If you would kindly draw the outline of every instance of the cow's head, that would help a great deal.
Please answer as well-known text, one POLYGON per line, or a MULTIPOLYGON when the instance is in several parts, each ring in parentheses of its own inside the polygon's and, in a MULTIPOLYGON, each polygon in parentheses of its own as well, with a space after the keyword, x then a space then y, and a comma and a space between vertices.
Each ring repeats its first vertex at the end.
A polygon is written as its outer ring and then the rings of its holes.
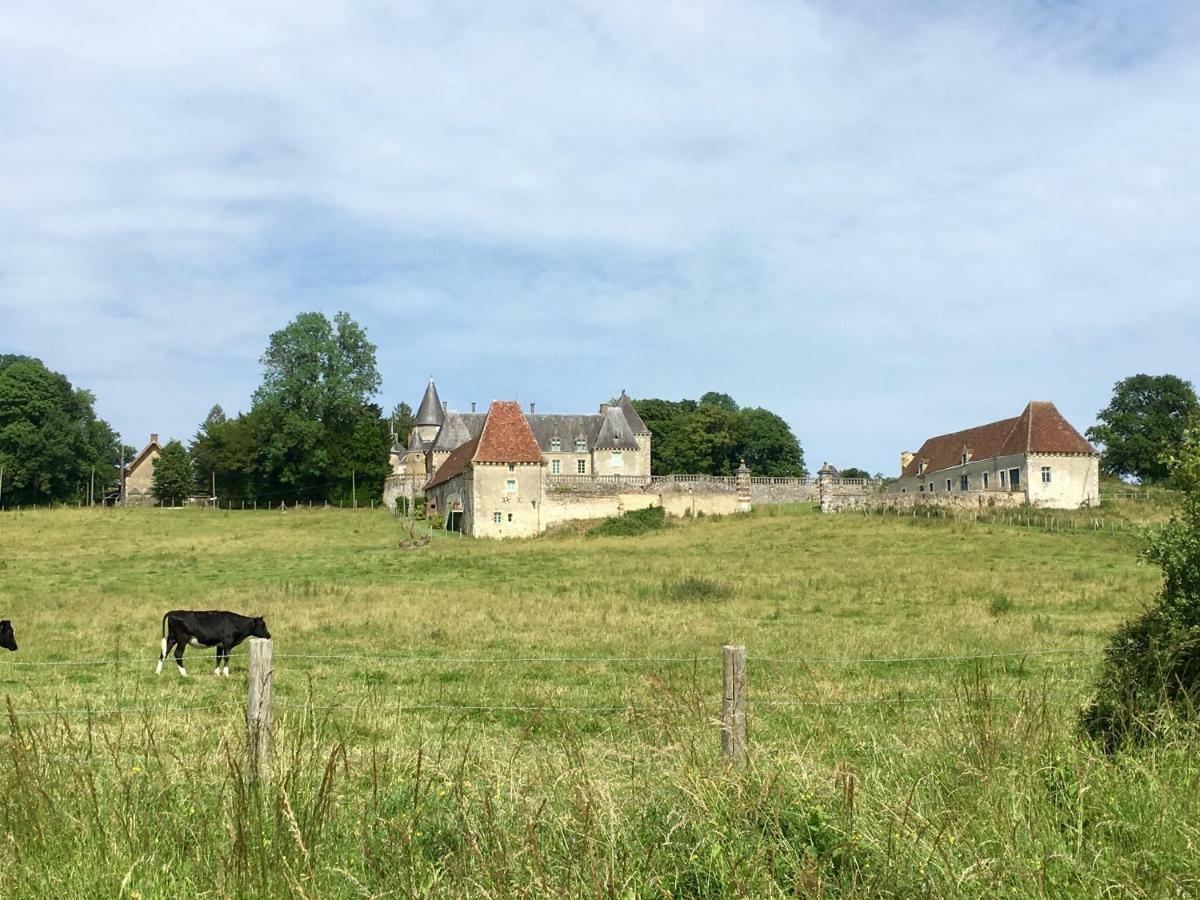
POLYGON ((255 617, 252 628, 251 636, 269 640, 271 637, 266 625, 264 617, 255 617))
POLYGON ((0 646, 14 652, 18 649, 14 632, 10 620, 2 620, 0 623, 0 646))

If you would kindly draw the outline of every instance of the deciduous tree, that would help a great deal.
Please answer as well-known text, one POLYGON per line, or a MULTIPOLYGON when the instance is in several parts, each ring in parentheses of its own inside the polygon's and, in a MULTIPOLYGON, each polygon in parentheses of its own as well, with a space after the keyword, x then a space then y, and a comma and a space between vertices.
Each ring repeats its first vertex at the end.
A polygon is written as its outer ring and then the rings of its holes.
POLYGON ((1105 473, 1121 477, 1132 477, 1144 482, 1161 482, 1169 475, 1165 457, 1180 448, 1189 421, 1200 415, 1200 402, 1191 384, 1176 376, 1138 374, 1117 382, 1111 402, 1097 414, 1098 424, 1087 430, 1088 439, 1102 446, 1101 464, 1105 473))
POLYGON ((154 469, 152 479, 152 493, 160 503, 174 505, 182 502, 192 495, 195 488, 195 474, 193 470, 192 460, 187 450, 179 440, 173 439, 163 446, 154 462, 154 469))

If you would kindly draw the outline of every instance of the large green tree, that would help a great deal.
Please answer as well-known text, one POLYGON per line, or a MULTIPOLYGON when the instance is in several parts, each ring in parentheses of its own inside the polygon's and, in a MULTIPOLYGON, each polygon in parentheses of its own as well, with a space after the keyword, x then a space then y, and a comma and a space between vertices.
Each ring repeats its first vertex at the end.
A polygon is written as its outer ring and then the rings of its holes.
POLYGON ((360 501, 378 497, 388 470, 389 422, 372 399, 381 384, 373 345, 364 331, 347 313, 338 313, 331 321, 320 312, 304 313, 272 335, 262 359, 264 374, 250 411, 230 420, 214 407, 191 442, 197 478, 207 488, 215 478, 218 496, 225 500, 325 500, 350 499, 352 483, 357 483, 360 501))
POLYGON ((1155 376, 1138 374, 1116 383, 1111 403, 1097 414, 1098 424, 1087 430, 1088 439, 1102 446, 1101 465, 1105 473, 1121 477, 1132 477, 1144 482, 1159 482, 1167 479, 1169 472, 1165 459, 1181 447, 1188 422, 1200 415, 1200 402, 1190 382, 1169 374, 1155 376))
POLYGON ((160 503, 174 505, 184 502, 195 491, 196 481, 192 459, 187 450, 179 440, 173 439, 163 446, 154 462, 154 469, 152 479, 152 493, 160 503))
POLYGON ((76 500, 86 497, 94 470, 97 501, 119 478, 115 464, 122 450, 119 437, 109 424, 96 416, 91 392, 73 387, 64 375, 51 371, 39 360, 24 356, 0 355, 0 466, 4 469, 1 501, 5 506, 76 500))
POLYGON ((783 419, 771 411, 760 408, 740 408, 729 394, 708 391, 697 401, 687 399, 676 401, 653 398, 633 401, 636 409, 653 434, 652 470, 654 474, 676 474, 687 473, 725 475, 735 473, 743 457, 754 474, 782 476, 806 474, 801 445, 783 419))

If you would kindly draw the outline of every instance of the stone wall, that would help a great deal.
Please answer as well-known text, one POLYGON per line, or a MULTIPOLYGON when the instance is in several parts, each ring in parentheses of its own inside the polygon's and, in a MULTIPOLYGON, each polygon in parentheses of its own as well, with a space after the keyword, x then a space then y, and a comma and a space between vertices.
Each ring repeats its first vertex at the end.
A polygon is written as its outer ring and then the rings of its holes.
POLYGON ((816 478, 758 477, 750 477, 751 502, 755 505, 768 505, 794 503, 816 503, 819 499, 819 490, 816 478))
POLYGON ((423 486, 428 476, 420 475, 392 474, 385 479, 383 491, 382 501, 387 508, 395 510, 397 498, 402 497, 409 500, 419 496, 423 496, 423 486))
POLYGON ((822 512, 829 512, 889 509, 910 509, 916 507, 933 507, 966 510, 978 510, 992 508, 1013 508, 1025 505, 1025 497, 1023 492, 984 491, 980 490, 936 493, 894 493, 875 490, 869 491, 833 490, 822 498, 822 512))

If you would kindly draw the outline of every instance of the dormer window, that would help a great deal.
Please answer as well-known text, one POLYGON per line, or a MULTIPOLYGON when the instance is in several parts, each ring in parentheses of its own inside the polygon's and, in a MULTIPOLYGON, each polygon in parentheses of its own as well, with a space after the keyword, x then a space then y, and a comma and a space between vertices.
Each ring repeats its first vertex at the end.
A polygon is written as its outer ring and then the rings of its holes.
POLYGON ((961 456, 961 464, 966 465, 968 461, 969 455, 968 451, 964 449, 961 456))
POLYGON ((550 448, 551 452, 561 452, 561 439, 558 437, 553 437, 550 442, 550 448))
POLYGON ((580 437, 575 440, 575 451, 578 453, 582 453, 587 452, 587 443, 585 438, 580 437))

